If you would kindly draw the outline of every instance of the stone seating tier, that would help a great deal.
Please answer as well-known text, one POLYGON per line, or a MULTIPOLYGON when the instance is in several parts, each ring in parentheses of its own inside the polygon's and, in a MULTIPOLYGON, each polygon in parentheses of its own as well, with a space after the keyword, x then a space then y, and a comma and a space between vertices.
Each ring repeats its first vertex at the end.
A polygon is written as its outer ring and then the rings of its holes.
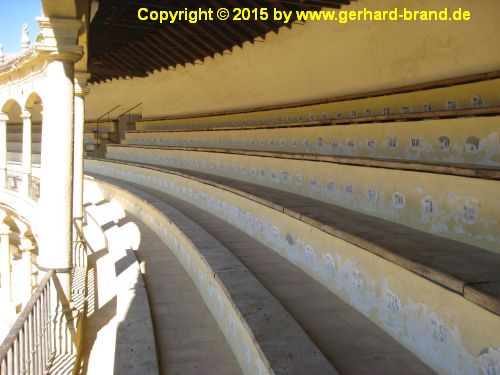
MULTIPOLYGON (((167 201, 193 220, 203 221, 204 229, 235 245, 227 247, 242 259, 266 259, 256 252, 259 246, 267 248, 299 269, 375 323, 438 372, 453 373, 459 371, 478 372, 493 360, 498 343, 498 297, 496 279, 500 256, 493 253, 439 237, 410 229, 404 226, 319 202, 310 198, 205 173, 102 160, 86 160, 86 171, 107 177, 108 181, 140 197, 126 207, 146 219, 146 224, 161 231, 167 237, 171 232, 167 223, 150 216, 148 207, 160 205, 167 201), (228 228, 234 228, 260 243, 237 248, 238 236, 228 228), (245 248, 253 250, 242 256, 245 248), (479 326, 475 323, 478 319, 483 323, 479 326)), ((324 353, 335 348, 335 341, 323 342, 319 334, 307 322, 309 318, 317 323, 334 316, 333 311, 314 315, 325 297, 317 297, 306 303, 307 311, 297 311, 281 297, 277 297, 288 309, 324 353)), ((324 329, 329 337, 359 337, 347 332, 333 331, 324 329)), ((302 290, 295 284, 280 289, 286 293, 302 290)), ((326 356, 334 363, 347 364, 339 356, 326 356)), ((391 354, 377 354, 385 364, 391 354)), ((273 262, 268 270, 282 268, 273 262)), ((404 369, 409 362, 398 362, 404 369)), ((262 274, 274 274, 263 269, 262 274)))

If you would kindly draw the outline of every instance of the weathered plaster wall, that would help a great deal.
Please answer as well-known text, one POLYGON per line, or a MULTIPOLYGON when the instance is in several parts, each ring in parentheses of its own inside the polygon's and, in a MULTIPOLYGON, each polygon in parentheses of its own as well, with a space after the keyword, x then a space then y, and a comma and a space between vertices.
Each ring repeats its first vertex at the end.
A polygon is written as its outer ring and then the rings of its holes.
POLYGON ((236 47, 231 54, 208 59, 201 64, 154 74, 144 79, 120 80, 93 86, 87 100, 86 117, 92 120, 119 103, 125 108, 143 102, 143 113, 145 117, 153 116, 191 114, 278 104, 381 89, 496 70, 500 69, 500 27, 499 19, 500 1, 449 0, 437 3, 431 0, 406 1, 402 0, 366 0, 353 3, 348 9, 355 10, 365 7, 372 9, 391 9, 397 6, 415 9, 436 9, 447 5, 454 8, 461 7, 471 11, 472 19, 468 22, 414 22, 406 23, 362 22, 343 25, 325 22, 310 22, 303 26, 295 25, 291 30, 281 29, 278 35, 269 33, 264 43, 245 44, 242 49, 236 47))

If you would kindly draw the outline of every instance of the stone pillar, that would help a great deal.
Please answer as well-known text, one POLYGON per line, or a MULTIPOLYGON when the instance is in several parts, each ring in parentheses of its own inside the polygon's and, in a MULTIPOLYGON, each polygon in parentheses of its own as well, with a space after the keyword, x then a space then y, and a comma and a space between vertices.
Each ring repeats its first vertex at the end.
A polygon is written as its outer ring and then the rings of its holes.
POLYGON ((12 301, 11 271, 11 264, 10 243, 9 236, 11 232, 10 228, 7 224, 1 223, 0 226, 0 270, 1 284, 0 284, 4 302, 11 303, 12 301))
POLYGON ((46 85, 50 87, 44 99, 44 109, 43 114, 40 195, 39 204, 41 217, 46 219, 40 222, 38 266, 40 270, 55 269, 57 274, 56 287, 63 302, 71 302, 71 284, 70 280, 72 245, 73 156, 74 128, 74 62, 81 57, 82 49, 76 45, 78 32, 81 26, 81 21, 69 19, 42 18, 36 18, 42 31, 42 39, 37 48, 48 61, 45 73, 46 85))
MULTIPOLYGON (((83 206, 83 191, 84 159, 84 137, 85 133, 84 122, 84 97, 88 94, 88 90, 85 85, 90 77, 90 74, 82 72, 75 72, 75 117, 74 146, 74 173, 73 196, 73 216, 75 220, 75 225, 81 230, 83 230, 83 219, 84 215, 83 206)), ((74 241, 78 240, 75 236, 74 241)))
POLYGON ((32 143, 31 114, 28 110, 24 110, 21 115, 23 122, 22 152, 22 183, 21 190, 19 191, 22 195, 29 196, 31 180, 32 164, 32 143))
POLYGON ((31 297, 33 289, 32 266, 32 252, 34 249, 33 243, 30 238, 22 237, 20 240, 19 250, 21 251, 22 257, 23 270, 24 278, 23 276, 24 281, 22 284, 23 291, 21 292, 23 305, 27 303, 31 297))
POLYGON ((4 113, 0 113, 0 188, 6 188, 7 168, 7 126, 8 116, 4 113))

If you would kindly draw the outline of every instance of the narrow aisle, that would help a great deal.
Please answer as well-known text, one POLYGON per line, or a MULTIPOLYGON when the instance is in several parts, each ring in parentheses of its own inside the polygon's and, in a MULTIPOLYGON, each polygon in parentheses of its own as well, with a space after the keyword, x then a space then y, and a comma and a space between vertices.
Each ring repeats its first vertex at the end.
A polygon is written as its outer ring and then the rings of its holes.
POLYGON ((163 374, 229 374, 240 374, 241 370, 231 350, 217 324, 188 275, 174 255, 166 246, 161 239, 139 220, 130 216, 141 232, 141 241, 136 256, 141 265, 149 299, 155 333, 160 371, 163 374))

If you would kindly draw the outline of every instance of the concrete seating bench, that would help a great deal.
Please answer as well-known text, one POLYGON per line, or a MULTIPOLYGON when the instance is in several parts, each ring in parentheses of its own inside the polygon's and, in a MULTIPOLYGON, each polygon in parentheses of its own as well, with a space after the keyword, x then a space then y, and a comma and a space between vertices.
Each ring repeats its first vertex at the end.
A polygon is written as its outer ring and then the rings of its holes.
POLYGON ((442 174, 476 178, 498 180, 500 179, 500 166, 496 167, 491 166, 477 166, 468 164, 417 162, 410 160, 404 160, 349 156, 337 156, 297 153, 293 153, 273 151, 253 151, 237 149, 204 147, 160 146, 148 146, 128 144, 123 145, 113 145, 109 147, 156 148, 168 150, 194 151, 203 152, 224 153, 228 154, 258 156, 277 158, 327 162, 347 165, 371 167, 390 169, 425 172, 442 174))
MULTIPOLYGON (((482 306, 500 315, 500 290, 495 285, 500 286, 500 255, 477 247, 443 238, 406 227, 400 224, 369 216, 337 206, 322 203, 308 197, 299 196, 295 194, 219 176, 215 176, 205 173, 173 168, 160 168, 169 173, 176 173, 247 197, 260 203, 287 214, 335 236, 346 240, 412 271, 449 289, 461 294, 482 306), (481 290, 484 294, 483 298, 478 298, 481 290)), ((151 165, 133 163, 132 165, 144 166, 148 168, 158 168, 151 165)))
POLYGON ((126 132, 125 144, 134 145, 209 148, 315 155, 357 157, 364 158, 412 161, 420 163, 457 164, 468 164, 481 167, 500 167, 500 154, 498 140, 500 136, 500 116, 484 117, 463 118, 387 123, 376 123, 341 126, 333 125, 321 126, 281 127, 254 129, 235 128, 228 130, 175 131, 171 130, 126 132))
POLYGON ((338 373, 321 352, 279 303, 223 245, 184 215, 166 203, 145 192, 126 184, 113 181, 113 185, 104 181, 110 179, 100 176, 99 179, 86 179, 86 190, 99 190, 106 200, 113 200, 119 202, 123 208, 140 219, 167 244, 185 268, 224 334, 245 374, 274 373, 279 374, 311 372, 325 374, 333 374, 338 373))
POLYGON ((274 154, 234 153, 184 150, 176 150, 160 147, 112 146, 107 147, 107 158, 111 159, 143 163, 207 173, 292 193, 405 225, 423 231, 478 246, 499 253, 500 248, 496 226, 500 190, 497 181, 477 178, 468 178, 452 174, 448 175, 419 171, 355 165, 346 163, 279 157, 274 154), (443 190, 441 186, 451 186, 450 191, 443 190))
POLYGON ((252 236, 287 259, 364 314, 415 353, 430 366, 439 371, 452 373, 464 368, 476 373, 484 361, 493 356, 499 344, 498 274, 500 256, 482 249, 421 232, 393 223, 322 203, 298 195, 206 174, 113 161, 86 160, 86 171, 117 178, 167 192, 180 199, 194 203, 252 236), (480 328, 474 322, 479 320, 483 323, 480 328), (429 346, 429 338, 434 344, 429 346))

